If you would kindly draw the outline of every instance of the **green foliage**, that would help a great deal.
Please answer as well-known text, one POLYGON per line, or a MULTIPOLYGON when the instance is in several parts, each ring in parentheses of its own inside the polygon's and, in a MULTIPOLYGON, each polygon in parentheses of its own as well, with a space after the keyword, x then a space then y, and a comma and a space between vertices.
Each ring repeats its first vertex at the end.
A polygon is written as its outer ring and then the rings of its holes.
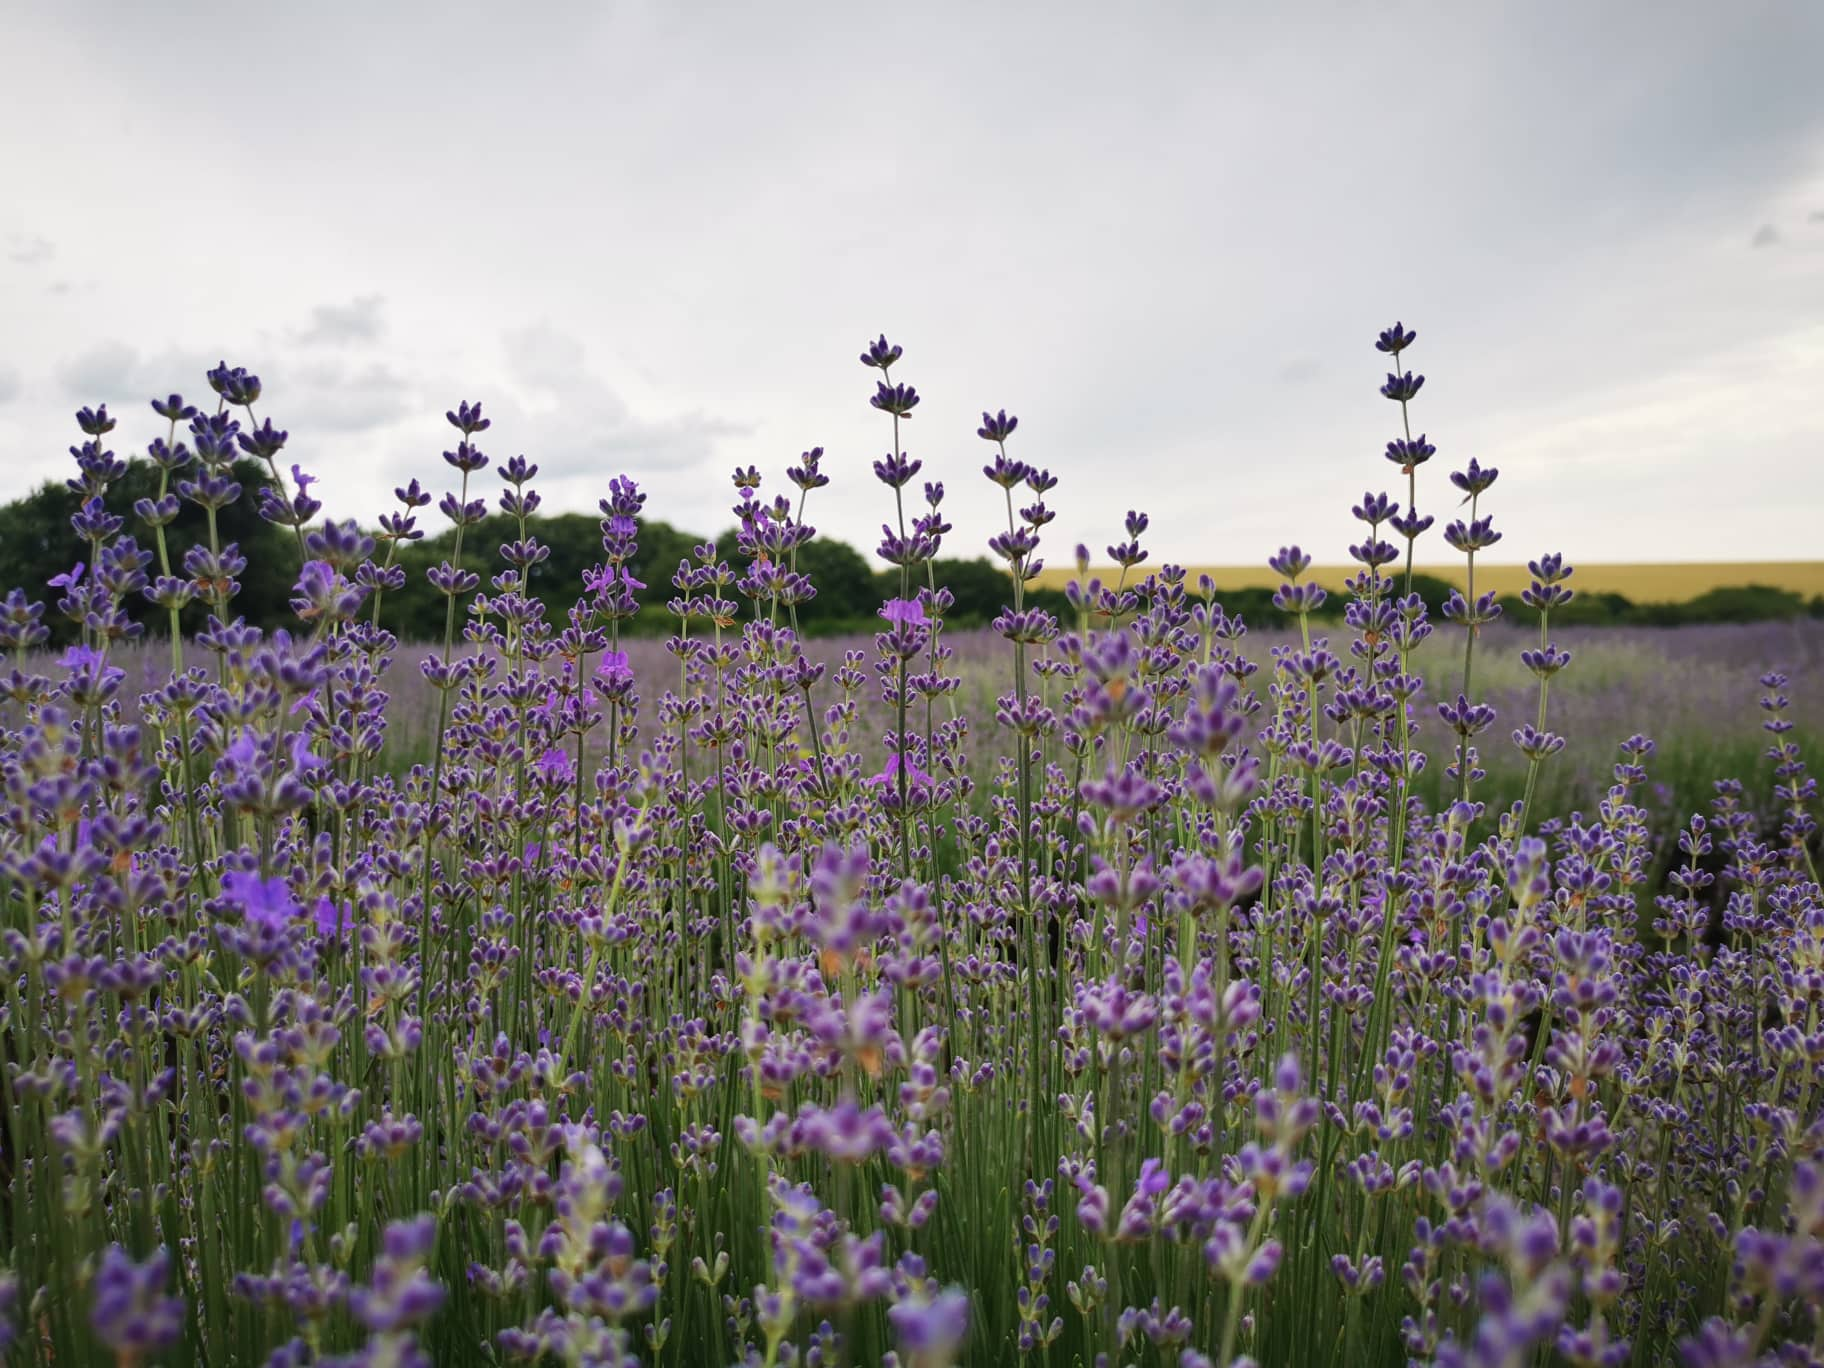
MULTIPOLYGON (((1412 578, 1412 592, 1419 594, 1433 620, 1437 620, 1441 614, 1443 606, 1455 587, 1452 583, 1442 578, 1422 573, 1415 573, 1412 578)), ((1405 584, 1403 572, 1392 575, 1404 593, 1405 584)), ((1341 602, 1340 597, 1332 602, 1341 602)))
MULTIPOLYGON (((1808 600, 1791 590, 1753 584, 1712 588, 1685 603, 1636 603, 1617 593, 1581 593, 1552 615, 1557 624, 1668 626, 1824 617, 1824 595, 1808 600)), ((242 459, 233 470, 246 492, 217 516, 221 544, 237 543, 249 562, 233 610, 255 625, 272 628, 288 621, 290 588, 296 577, 299 554, 288 530, 267 523, 257 515, 256 493, 269 479, 262 464, 242 459)), ((69 527, 81 497, 61 482, 50 482, 0 507, 0 589, 23 588, 33 597, 47 597, 46 580, 85 556, 87 549, 69 527)), ((865 554, 836 539, 820 536, 798 551, 798 569, 810 577, 818 595, 799 610, 800 627, 810 636, 872 630, 881 600, 899 594, 898 569, 874 570, 865 554)), ((565 513, 534 517, 528 528, 551 553, 531 574, 531 589, 553 615, 562 614, 578 596, 585 572, 602 562, 599 519, 593 514, 565 513)), ((443 632, 445 600, 426 580, 426 571, 452 554, 455 533, 449 529, 399 549, 408 584, 384 597, 381 623, 405 640, 434 640, 443 632)), ((639 549, 628 569, 647 586, 639 595, 644 611, 622 630, 633 635, 664 635, 674 626, 664 606, 676 594, 671 581, 680 560, 689 560, 702 538, 657 520, 641 522, 639 549)), ((947 621, 958 629, 986 626, 1012 599, 1006 570, 984 557, 943 557, 932 563, 931 579, 956 599, 947 621)), ((110 511, 127 519, 126 532, 151 551, 155 540, 132 514, 136 500, 157 497, 161 473, 148 461, 135 457, 104 499, 110 511)), ((463 565, 488 583, 502 568, 498 547, 519 534, 514 518, 494 513, 464 534, 463 565)), ((1229 614, 1260 628, 1284 628, 1293 620, 1272 605, 1273 590, 1217 585, 1217 597, 1229 614)), ((203 510, 185 501, 166 532, 172 572, 181 574, 183 553, 208 538, 203 510)), ((1436 619, 1453 586, 1439 577, 1416 573, 1412 585, 1436 619)), ((1068 628, 1075 618, 1061 590, 1028 587, 1026 603, 1053 612, 1068 628)), ((165 627, 164 615, 138 599, 127 604, 129 613, 157 636, 165 627)), ((75 638, 75 625, 55 614, 54 604, 46 619, 58 646, 75 638)), ((732 528, 715 539, 719 556, 744 566, 732 528)), ((186 610, 182 626, 191 633, 204 625, 208 610, 200 601, 186 610)), ((1339 618, 1345 596, 1333 591, 1317 618, 1339 618)), ((1504 611, 1530 621, 1531 611, 1515 596, 1504 596, 1504 611)), ((1390 577, 1404 583, 1395 566, 1390 577)))
POLYGON ((853 630, 858 624, 871 623, 882 600, 865 556, 844 542, 820 537, 801 547, 796 560, 799 571, 809 576, 818 593, 815 598, 798 609, 800 627, 808 633, 853 630))
MULTIPOLYGON (((581 594, 585 573, 603 563, 600 521, 594 514, 565 513, 530 518, 527 532, 547 547, 549 555, 531 571, 529 586, 534 597, 545 603, 549 620, 559 621, 581 594)), ((403 640, 430 640, 442 635, 446 600, 426 580, 426 571, 451 557, 454 547, 454 529, 438 533, 401 550, 397 562, 407 569, 407 586, 383 599, 381 621, 403 640)), ((647 587, 637 595, 645 611, 622 628, 624 634, 656 634, 671 630, 664 604, 676 594, 670 582, 680 560, 690 559, 693 548, 702 540, 655 519, 641 524, 639 549, 626 568, 647 587)), ((462 566, 481 576, 484 586, 504 568, 497 548, 518 536, 517 520, 497 512, 464 532, 462 566)))
MULTIPOLYGON (((1772 586, 1752 585, 1714 587, 1683 603, 1636 603, 1617 593, 1578 593, 1569 604, 1552 611, 1553 624, 1567 626, 1675 626, 1717 623, 1745 623, 1785 620, 1808 615, 1823 616, 1798 593, 1772 586)), ((1533 612, 1518 596, 1504 596, 1501 600, 1505 613, 1529 619, 1533 612)))
POLYGON ((1677 606, 1676 622, 1750 622, 1788 619, 1805 615, 1805 601, 1799 593, 1764 585, 1751 584, 1744 586, 1719 586, 1706 591, 1684 604, 1677 606))
MULTIPOLYGON (((914 575, 913 590, 933 586, 948 590, 955 600, 944 621, 951 627, 961 629, 986 626, 1012 602, 1012 584, 1007 570, 984 557, 967 558, 940 558, 932 562, 929 573, 914 575)), ((1071 611, 1062 591, 1028 586, 1023 599, 1028 606, 1047 609, 1068 625, 1071 611)), ((899 595, 899 572, 895 567, 876 572, 872 582, 873 605, 869 610, 870 617, 882 600, 899 595)))
MULTIPOLYGON (((72 531, 69 520, 81 508, 82 496, 62 482, 47 482, 27 495, 0 506, 0 591, 17 587, 49 602, 45 620, 56 646, 76 639, 76 625, 55 611, 56 591, 46 591, 46 580, 89 558, 89 546, 72 531)), ((235 463, 233 475, 245 489, 240 499, 216 515, 220 544, 237 543, 248 564, 232 607, 250 621, 267 627, 290 621, 289 595, 298 572, 298 551, 290 530, 265 522, 256 512, 256 491, 270 481, 264 465, 243 459, 235 463)), ((132 536, 144 549, 155 552, 157 538, 132 513, 136 500, 158 497, 161 473, 151 462, 135 457, 127 462, 127 473, 109 489, 103 501, 109 511, 125 519, 124 535, 132 536)), ((208 544, 207 514, 193 503, 181 502, 177 518, 165 529, 172 574, 181 575, 183 555, 193 544, 208 544)), ((136 597, 125 604, 128 614, 154 635, 166 634, 167 614, 136 597)), ((187 633, 206 626, 207 606, 198 601, 186 609, 181 624, 187 633)), ((155 554, 146 573, 155 578, 160 570, 155 554)))

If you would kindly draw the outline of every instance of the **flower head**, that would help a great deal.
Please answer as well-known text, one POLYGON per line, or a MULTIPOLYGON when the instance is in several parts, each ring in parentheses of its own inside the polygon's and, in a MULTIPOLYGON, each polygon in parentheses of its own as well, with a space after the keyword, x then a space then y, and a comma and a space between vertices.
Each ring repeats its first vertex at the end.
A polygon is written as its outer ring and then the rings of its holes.
POLYGON ((891 385, 883 381, 877 383, 877 391, 870 401, 872 406, 895 416, 909 418, 912 411, 921 400, 914 387, 902 383, 891 385))
POLYGON ((606 650, 602 655, 595 668, 595 675, 605 685, 611 687, 632 683, 633 676, 627 652, 617 650, 606 650))
POLYGON ((982 439, 1001 443, 1017 428, 1018 418, 1008 415, 1004 409, 992 415, 985 410, 982 414, 982 425, 978 430, 978 436, 982 439))
POLYGON ((888 622, 897 626, 928 626, 929 622, 922 607, 916 600, 902 599, 889 599, 883 605, 877 614, 888 622))
POLYGON ((343 933, 352 928, 353 923, 352 910, 349 904, 344 903, 339 906, 327 895, 318 899, 314 909, 314 923, 318 938, 325 940, 339 940, 343 933))
POLYGON ((240 909, 246 921, 269 930, 279 930, 286 926, 300 911, 281 878, 262 878, 250 872, 230 871, 222 876, 221 884, 223 895, 240 909))
POLYGON ((1396 321, 1392 327, 1381 332, 1376 343, 1377 350, 1386 353, 1396 355, 1412 344, 1416 337, 1416 331, 1404 329, 1401 322, 1396 321))
POLYGON ((869 344, 860 358, 863 365, 885 371, 904 354, 900 346, 889 344, 883 333, 877 340, 869 344))
POLYGON ((185 1305, 182 1299, 165 1295, 171 1263, 162 1245, 142 1263, 137 1263, 116 1243, 106 1249, 94 1278, 90 1322, 98 1338, 113 1350, 122 1364, 136 1362, 173 1344, 182 1332, 185 1305))
POLYGON ((94 437, 102 436, 113 429, 117 422, 108 415, 107 408, 104 403, 93 410, 86 407, 80 410, 76 416, 78 424, 85 434, 94 437))
POLYGON ((911 1368, 937 1368, 954 1362, 968 1330, 970 1302, 968 1294, 959 1288, 948 1288, 933 1296, 916 1294, 891 1306, 887 1313, 894 1330, 901 1362, 911 1368))
POLYGON ((575 771, 570 756, 559 747, 548 747, 534 763, 534 769, 544 780, 554 785, 567 785, 575 779, 575 771))
MULTIPOLYGON (((889 754, 884 770, 865 781, 871 786, 897 788, 901 770, 901 756, 897 751, 889 754)), ((927 787, 934 782, 931 777, 919 768, 908 756, 904 762, 907 781, 912 788, 927 787)))

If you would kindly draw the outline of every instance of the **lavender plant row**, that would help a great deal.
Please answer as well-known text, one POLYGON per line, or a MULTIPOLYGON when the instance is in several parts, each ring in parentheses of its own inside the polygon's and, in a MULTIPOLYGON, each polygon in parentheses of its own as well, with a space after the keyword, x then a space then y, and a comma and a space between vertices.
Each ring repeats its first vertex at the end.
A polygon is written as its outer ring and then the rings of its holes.
POLYGON ((1520 716, 1490 594, 1475 591, 1476 556, 1501 539, 1485 507, 1498 473, 1470 459, 1445 492, 1419 488, 1436 446, 1409 424, 1424 378, 1402 368, 1413 332, 1384 331, 1401 489, 1362 497, 1343 641, 1312 634, 1323 595, 1296 547, 1272 558, 1299 633, 1258 656, 1208 584, 1145 562, 1146 515, 1128 513, 1108 584, 1079 569, 1065 623, 1027 604, 1056 479, 1015 455, 1013 416, 982 415, 1010 600, 971 674, 1000 682, 977 704, 931 566, 951 526, 900 437, 920 402, 884 336, 863 353, 893 449, 872 467, 893 500, 878 553, 900 577, 874 640, 820 660, 796 632, 809 497, 831 480, 821 449, 804 453, 778 494, 737 471, 738 567, 707 546, 677 568, 665 654, 625 646, 644 494, 617 478, 602 503, 602 558, 561 623, 529 592, 541 562, 533 463, 505 460, 499 506, 519 527, 488 584, 460 567, 462 538, 487 512, 481 406, 454 409, 444 640, 412 661, 377 623, 428 494, 413 480, 375 530, 325 519, 246 370, 211 371, 212 405, 157 399, 160 496, 139 502, 132 532, 101 501, 120 473, 106 408, 79 413, 80 563, 49 581, 81 641, 44 666, 45 606, 17 588, 0 603, 0 889, 6 993, 0 1335, 11 1363, 757 1365, 1689 1364, 1824 1363, 1824 1132, 1815 1085, 1824 1056, 1824 919, 1810 778, 1777 672, 1759 678, 1768 765, 1748 782, 1717 774, 1704 811, 1686 814, 1669 876, 1653 874, 1653 740, 1632 735, 1588 811, 1553 807, 1553 681, 1573 663, 1550 631, 1572 572, 1557 554, 1534 561, 1520 716), (212 532, 246 454, 272 474, 252 496, 296 548, 295 629, 262 634, 234 615, 241 553, 212 532), (1422 494, 1468 567, 1437 625, 1410 584, 1422 494), (172 564, 164 533, 186 499, 208 512, 211 537, 172 564), (133 645, 137 601, 169 617, 170 639, 133 645), (1495 756, 1522 775, 1512 802, 1486 803, 1495 756), (391 751, 416 726, 426 760, 400 773, 391 751), (212 616, 188 644, 178 614, 196 601, 212 616))

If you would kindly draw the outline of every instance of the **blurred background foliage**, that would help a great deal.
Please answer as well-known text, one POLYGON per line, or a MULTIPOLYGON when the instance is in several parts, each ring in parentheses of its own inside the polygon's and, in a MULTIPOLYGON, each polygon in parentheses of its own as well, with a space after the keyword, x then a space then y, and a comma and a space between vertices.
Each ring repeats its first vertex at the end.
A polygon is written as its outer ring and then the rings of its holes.
MULTIPOLYGON (((24 497, 0 505, 0 593, 15 586, 52 603, 45 617, 57 644, 74 639, 75 627, 55 612, 56 593, 45 582, 81 558, 86 548, 69 527, 81 497, 61 482, 48 482, 24 497)), ((1684 602, 1635 602, 1617 593, 1583 593, 1552 615, 1555 626, 1669 626, 1824 618, 1824 596, 1808 598, 1788 589, 1752 584, 1714 587, 1684 602)), ((220 540, 237 543, 249 562, 234 608, 256 626, 275 627, 290 621, 289 594, 297 569, 297 551, 288 530, 265 522, 255 512, 254 490, 267 479, 263 465, 243 459, 234 470, 246 493, 218 514, 220 540)), ((898 593, 898 571, 872 568, 868 557, 842 541, 820 537, 800 550, 798 566, 816 585, 817 597, 799 610, 800 627, 811 636, 871 631, 881 601, 898 593)), ((591 514, 567 513, 533 517, 532 531, 550 550, 550 557, 532 572, 531 587, 555 619, 576 598, 584 572, 602 561, 599 520, 591 514)), ((628 568, 647 587, 640 595, 645 612, 622 628, 635 634, 668 636, 677 625, 664 606, 673 595, 670 576, 706 537, 656 519, 641 523, 639 549, 628 568)), ((430 640, 442 633, 444 601, 424 573, 451 553, 454 532, 447 530, 401 547, 397 560, 409 573, 406 588, 384 595, 382 623, 405 641, 430 640)), ((986 626, 1010 600, 1008 575, 985 557, 942 557, 933 564, 935 579, 956 598, 947 620, 956 628, 986 626)), ((158 493, 159 473, 148 461, 131 459, 125 476, 111 486, 104 501, 148 550, 153 541, 132 515, 134 502, 158 493)), ((517 534, 513 519, 494 513, 466 534, 462 562, 486 581, 502 567, 496 548, 517 534)), ((1218 597, 1228 612, 1267 629, 1285 626, 1290 620, 1273 607, 1271 589, 1226 587, 1217 582, 1218 597)), ((202 510, 186 501, 167 532, 174 569, 189 546, 208 537, 202 510)), ((1029 586, 1027 603, 1049 609, 1068 625, 1072 617, 1061 590, 1029 586)), ((1435 619, 1452 585, 1422 573, 1413 582, 1435 619)), ((744 566, 731 528, 715 538, 718 554, 738 569, 744 566)), ((129 610, 156 634, 163 626, 163 613, 137 601, 129 610)), ((1535 615, 1514 596, 1500 600, 1510 621, 1532 622, 1535 615)), ((201 628, 205 611, 199 603, 186 610, 185 630, 201 628)), ((1345 598, 1332 593, 1319 618, 1339 618, 1345 598)), ((419 517, 428 530, 439 518, 428 508, 419 517)))

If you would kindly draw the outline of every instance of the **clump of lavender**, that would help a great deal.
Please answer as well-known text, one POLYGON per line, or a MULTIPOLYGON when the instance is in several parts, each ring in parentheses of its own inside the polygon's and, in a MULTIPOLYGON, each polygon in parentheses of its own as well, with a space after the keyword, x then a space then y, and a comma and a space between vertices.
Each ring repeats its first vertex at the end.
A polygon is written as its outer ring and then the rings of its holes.
POLYGON ((1768 773, 1731 779, 1658 850, 1653 739, 1627 735, 1591 803, 1557 803, 1545 767, 1568 764, 1565 708, 1548 711, 1570 569, 1556 553, 1532 562, 1521 791, 1497 816, 1475 743, 1508 703, 1485 685, 1496 600, 1475 590, 1476 557, 1498 539, 1479 501, 1496 477, 1472 461, 1452 478, 1468 509, 1445 533, 1467 564, 1445 616, 1467 633, 1440 697, 1454 787, 1435 809, 1424 800, 1427 609, 1411 586, 1418 469, 1434 451, 1407 419, 1423 378, 1399 369, 1416 333, 1384 332, 1407 496, 1364 492, 1339 616, 1296 545, 1271 558, 1294 633, 1267 645, 1179 566, 1150 564, 1143 511, 1110 530, 1111 584, 1079 549, 1066 630, 1033 594, 1053 477, 1008 454, 1017 419, 984 412, 1007 602, 989 632, 953 633, 936 567, 947 496, 899 441, 918 401, 884 335, 864 353, 895 440, 874 471, 895 495, 880 551, 897 576, 871 641, 829 647, 801 635, 808 494, 852 474, 814 447, 770 498, 757 468, 736 471, 737 568, 706 543, 676 565, 663 647, 638 640, 644 492, 622 477, 601 498, 601 556, 549 615, 533 576, 549 573, 534 461, 501 461, 499 565, 478 572, 481 406, 452 408, 451 555, 429 574, 446 607, 441 641, 403 646, 379 625, 431 496, 414 479, 375 525, 326 520, 244 367, 210 371, 216 411, 156 399, 158 494, 132 510, 150 551, 105 500, 123 476, 105 406, 79 413, 71 564, 0 598, 0 952, 6 980, 0 1341, 10 1362, 751 1364, 1246 1363, 1808 1363, 1824 1335, 1823 896, 1816 877, 1816 788, 1785 673, 1761 678, 1768 773), (261 511, 295 532, 294 622, 268 632, 234 612, 245 556, 218 535, 238 453, 266 463, 261 511), (204 539, 178 559, 164 536, 185 500, 204 510, 204 539), (72 622, 76 644, 46 656, 48 611, 72 622), (170 647, 140 648, 139 600, 170 647), (210 613, 189 644, 177 636, 190 603, 210 613), (402 752, 416 710, 430 753, 402 752))
POLYGON ((1416 539, 1433 524, 1434 518, 1418 514, 1416 477, 1418 469, 1437 453, 1423 432, 1416 438, 1412 435, 1410 405, 1425 384, 1424 375, 1400 369, 1402 354, 1416 342, 1417 333, 1397 322, 1377 337, 1376 348, 1390 358, 1397 369, 1388 373, 1380 393, 1400 406, 1402 435, 1388 442, 1385 455, 1408 479, 1406 513, 1391 524, 1406 542, 1404 593, 1409 594, 1413 591, 1413 558, 1416 539))

